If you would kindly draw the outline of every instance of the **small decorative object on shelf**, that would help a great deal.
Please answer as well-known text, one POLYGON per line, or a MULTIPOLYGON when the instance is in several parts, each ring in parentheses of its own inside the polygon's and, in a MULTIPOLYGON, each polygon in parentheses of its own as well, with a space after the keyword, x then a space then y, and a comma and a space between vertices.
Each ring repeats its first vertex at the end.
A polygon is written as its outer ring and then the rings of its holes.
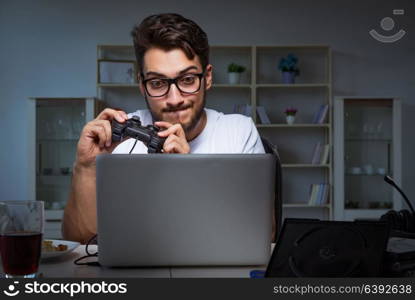
POLYGON ((60 169, 60 173, 63 175, 69 175, 71 171, 71 168, 69 167, 61 167, 60 169))
POLYGON ((297 67, 298 59, 294 54, 289 54, 285 57, 281 58, 279 64, 278 68, 282 71, 282 79, 284 84, 291 84, 295 83, 295 76, 299 76, 300 72, 298 66, 297 67))
POLYGON ((291 125, 295 122, 295 118, 297 111, 297 109, 295 108, 287 108, 285 111, 286 116, 286 120, 287 124, 291 125))
POLYGON ((241 73, 245 71, 246 69, 245 67, 234 63, 232 63, 228 65, 228 78, 229 84, 239 84, 240 82, 240 77, 241 73))
POLYGON ((350 167, 349 170, 349 174, 355 175, 359 175, 362 174, 362 171, 360 167, 356 166, 352 167, 350 167))
POLYGON ((379 167, 377 170, 377 174, 380 175, 385 175, 386 173, 386 169, 382 167, 379 167))
POLYGON ((363 167, 364 170, 366 175, 373 175, 374 173, 374 169, 372 165, 370 164, 365 164, 363 167))
POLYGON ((51 168, 43 168, 42 173, 44 175, 52 175, 53 173, 53 169, 51 168))

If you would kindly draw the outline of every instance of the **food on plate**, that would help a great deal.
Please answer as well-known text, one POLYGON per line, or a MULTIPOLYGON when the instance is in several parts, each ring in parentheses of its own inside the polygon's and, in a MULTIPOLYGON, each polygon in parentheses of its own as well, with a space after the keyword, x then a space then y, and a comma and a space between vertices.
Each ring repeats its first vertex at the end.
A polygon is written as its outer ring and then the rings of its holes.
POLYGON ((47 252, 55 252, 66 251, 68 248, 68 246, 63 244, 58 244, 57 246, 53 245, 53 241, 49 240, 44 240, 42 243, 42 251, 47 252))

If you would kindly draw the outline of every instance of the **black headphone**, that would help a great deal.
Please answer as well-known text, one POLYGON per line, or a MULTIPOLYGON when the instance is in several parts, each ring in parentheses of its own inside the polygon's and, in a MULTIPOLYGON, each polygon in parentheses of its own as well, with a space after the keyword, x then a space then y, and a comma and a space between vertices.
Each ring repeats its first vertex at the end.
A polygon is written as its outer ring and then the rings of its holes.
POLYGON ((385 176, 384 179, 387 183, 393 186, 401 194, 408 206, 409 206, 410 210, 405 209, 398 211, 390 210, 385 214, 381 216, 380 220, 388 222, 390 224, 391 236, 396 237, 415 238, 415 212, 413 207, 411 203, 407 197, 399 187, 390 176, 385 176))

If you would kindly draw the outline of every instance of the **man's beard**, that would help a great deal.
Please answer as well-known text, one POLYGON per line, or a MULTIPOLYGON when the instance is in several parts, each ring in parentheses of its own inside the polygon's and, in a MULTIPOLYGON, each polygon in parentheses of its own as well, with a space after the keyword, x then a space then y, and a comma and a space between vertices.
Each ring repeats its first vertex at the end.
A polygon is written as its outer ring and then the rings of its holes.
MULTIPOLYGON (((195 113, 187 124, 181 124, 186 135, 189 133, 196 127, 203 115, 206 99, 206 90, 203 90, 202 102, 195 113)), ((161 114, 159 115, 152 111, 149 105, 147 95, 145 95, 146 104, 148 109, 152 115, 153 123, 157 121, 166 121, 162 119, 162 113, 165 112, 169 112, 179 110, 183 108, 186 108, 188 106, 175 107, 169 108, 162 110, 161 114)), ((194 106, 194 101, 193 104, 194 106)))

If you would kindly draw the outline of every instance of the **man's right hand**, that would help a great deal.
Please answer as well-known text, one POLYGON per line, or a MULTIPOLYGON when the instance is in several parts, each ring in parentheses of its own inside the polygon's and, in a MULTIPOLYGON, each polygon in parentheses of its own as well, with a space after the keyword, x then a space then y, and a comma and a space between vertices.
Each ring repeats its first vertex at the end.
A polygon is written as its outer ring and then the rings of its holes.
POLYGON ((125 112, 107 108, 100 113, 97 118, 87 123, 83 128, 77 147, 76 165, 79 167, 84 167, 86 168, 95 167, 95 160, 97 155, 105 153, 111 153, 120 142, 114 143, 112 141, 111 121, 114 119, 119 122, 123 123, 129 118, 125 112))

